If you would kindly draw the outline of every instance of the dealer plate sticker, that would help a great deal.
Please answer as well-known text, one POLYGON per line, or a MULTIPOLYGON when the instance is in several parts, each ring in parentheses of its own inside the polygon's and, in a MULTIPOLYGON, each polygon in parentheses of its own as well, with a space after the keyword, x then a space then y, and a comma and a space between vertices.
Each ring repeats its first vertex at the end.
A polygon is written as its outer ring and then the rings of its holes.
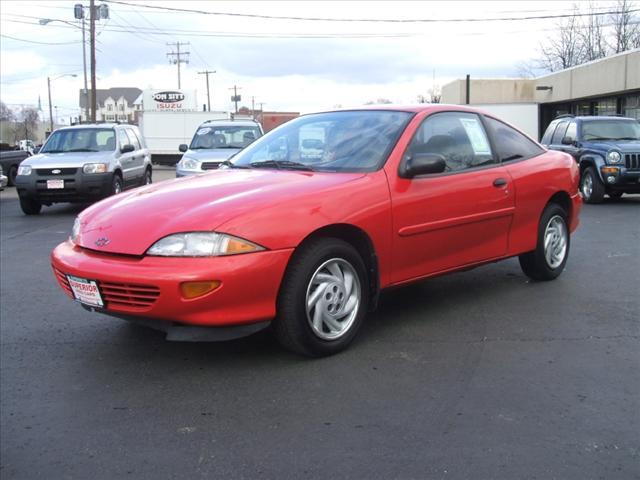
POLYGON ((94 306, 103 307, 104 304, 100 294, 99 289, 95 281, 89 280, 68 275, 67 277, 75 298, 80 302, 87 305, 94 306))
POLYGON ((61 180, 56 179, 54 180, 47 180, 47 189, 64 189, 64 180, 60 179, 61 180))

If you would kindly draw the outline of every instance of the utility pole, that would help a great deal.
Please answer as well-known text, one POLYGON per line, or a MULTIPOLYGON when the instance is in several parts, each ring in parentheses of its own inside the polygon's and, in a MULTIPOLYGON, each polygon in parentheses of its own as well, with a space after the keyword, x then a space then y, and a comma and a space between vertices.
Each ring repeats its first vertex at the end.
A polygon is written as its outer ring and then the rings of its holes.
POLYGON ((50 77, 47 77, 48 93, 49 112, 50 120, 50 132, 53 132, 53 115, 52 110, 51 89, 51 84, 50 77))
POLYGON ((207 101, 207 111, 211 112, 211 107, 210 109, 211 103, 210 99, 209 80, 209 74, 215 74, 216 72, 217 71, 204 70, 206 71, 198 72, 198 74, 205 74, 206 76, 206 81, 207 101))
POLYGON ((189 57, 190 52, 181 52, 179 47, 189 45, 189 42, 168 42, 166 46, 175 46, 177 51, 171 51, 166 54, 171 64, 176 64, 178 69, 178 89, 182 88, 181 87, 181 63, 189 64, 188 55, 189 57), (188 57, 186 59, 180 58, 184 56, 188 57))
POLYGON ((85 24, 84 13, 83 15, 81 24, 82 26, 82 34, 83 56, 83 63, 84 85, 84 89, 83 93, 84 97, 84 103, 85 107, 84 112, 85 120, 89 118, 88 112, 89 110, 88 105, 87 92, 88 94, 87 81, 86 54, 85 24))
POLYGON ((96 73, 95 34, 96 11, 95 0, 90 0, 90 57, 91 79, 91 122, 96 123, 97 100, 96 83, 96 73))
POLYGON ((234 86, 234 87, 228 89, 234 91, 234 95, 231 97, 231 101, 234 102, 235 106, 235 112, 237 115, 238 111, 238 104, 241 100, 241 96, 237 94, 237 90, 242 88, 235 85, 234 86))
POLYGON ((251 97, 252 103, 251 114, 253 119, 255 120, 255 97, 253 96, 251 97))

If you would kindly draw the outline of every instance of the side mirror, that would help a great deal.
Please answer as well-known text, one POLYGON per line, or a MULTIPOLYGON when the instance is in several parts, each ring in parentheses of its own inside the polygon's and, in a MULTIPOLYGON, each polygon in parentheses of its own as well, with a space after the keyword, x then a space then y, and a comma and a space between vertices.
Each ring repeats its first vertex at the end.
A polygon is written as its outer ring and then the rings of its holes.
POLYGON ((33 153, 34 155, 39 153, 39 152, 41 148, 40 146, 36 146, 35 148, 34 146, 33 153))
POLYGON ((186 144, 180 144, 178 150, 183 153, 187 151, 188 149, 188 145, 186 144))
POLYGON ((125 153, 133 152, 135 149, 133 145, 131 144, 125 144, 127 145, 123 145, 120 151, 124 154, 125 153))
POLYGON ((440 154, 426 153, 417 153, 419 154, 414 154, 407 159, 401 167, 399 174, 403 178, 412 178, 420 175, 441 173, 445 171, 446 167, 446 162, 444 157, 440 154))
POLYGON ((561 143, 564 145, 572 145, 574 144, 574 140, 573 138, 569 136, 566 136, 562 138, 561 143))

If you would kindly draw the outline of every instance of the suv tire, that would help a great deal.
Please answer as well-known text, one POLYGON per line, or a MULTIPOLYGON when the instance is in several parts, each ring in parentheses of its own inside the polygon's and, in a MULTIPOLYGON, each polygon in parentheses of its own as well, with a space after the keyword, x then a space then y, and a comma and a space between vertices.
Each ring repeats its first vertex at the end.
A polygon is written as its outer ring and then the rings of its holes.
POLYGON ((21 197, 19 198, 20 206, 24 214, 29 215, 36 215, 40 213, 42 208, 42 204, 38 201, 32 198, 27 198, 21 197))
POLYGON ((603 201, 605 193, 605 186, 597 174, 595 168, 590 166, 583 171, 580 182, 580 192, 585 203, 593 204, 600 203, 603 201))
POLYGON ((112 181, 111 192, 110 194, 113 195, 120 193, 123 191, 123 181, 121 177, 118 173, 114 173, 112 181))
POLYGON ((143 186, 148 185, 152 183, 152 171, 151 167, 147 167, 141 181, 141 186, 143 186))
POLYGON ((570 236, 567 221, 567 214, 561 206, 555 203, 550 203, 546 207, 541 216, 539 223, 536 249, 532 251, 519 256, 519 262, 524 273, 533 280, 540 281, 552 280, 558 277, 564 269, 568 258, 570 247, 570 236))

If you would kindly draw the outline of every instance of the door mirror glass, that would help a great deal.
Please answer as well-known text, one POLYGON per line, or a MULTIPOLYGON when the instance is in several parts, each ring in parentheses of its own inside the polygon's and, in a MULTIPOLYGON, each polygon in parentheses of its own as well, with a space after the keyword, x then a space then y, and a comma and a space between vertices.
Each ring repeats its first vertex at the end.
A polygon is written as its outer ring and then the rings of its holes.
POLYGON ((573 138, 569 136, 564 136, 561 143, 564 145, 572 145, 574 144, 574 140, 573 138))
POLYGON ((188 145, 186 144, 180 144, 179 147, 179 151, 183 153, 187 151, 188 149, 188 145))
POLYGON ((133 145, 131 144, 124 144, 121 149, 121 153, 126 153, 133 152, 135 149, 133 145))
POLYGON ((445 171, 446 167, 446 162, 443 155, 430 153, 415 153, 404 163, 404 167, 400 173, 400 176, 404 178, 412 178, 420 175, 441 173, 445 171))

